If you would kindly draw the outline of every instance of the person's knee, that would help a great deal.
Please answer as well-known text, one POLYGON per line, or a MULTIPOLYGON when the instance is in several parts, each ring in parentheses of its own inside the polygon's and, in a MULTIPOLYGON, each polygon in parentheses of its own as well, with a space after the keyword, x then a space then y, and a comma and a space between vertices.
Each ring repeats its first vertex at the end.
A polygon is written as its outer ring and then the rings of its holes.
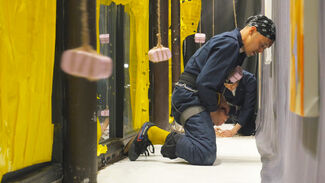
POLYGON ((209 153, 209 157, 208 155, 204 160, 204 165, 213 165, 216 159, 216 153, 211 153, 210 155, 209 153))
POLYGON ((201 159, 199 165, 213 165, 216 159, 216 152, 212 153, 213 152, 206 152, 201 159))
POLYGON ((209 148, 205 148, 197 149, 195 153, 194 151, 194 157, 192 161, 190 161, 191 164, 198 165, 213 165, 216 159, 216 146, 210 146, 209 148))

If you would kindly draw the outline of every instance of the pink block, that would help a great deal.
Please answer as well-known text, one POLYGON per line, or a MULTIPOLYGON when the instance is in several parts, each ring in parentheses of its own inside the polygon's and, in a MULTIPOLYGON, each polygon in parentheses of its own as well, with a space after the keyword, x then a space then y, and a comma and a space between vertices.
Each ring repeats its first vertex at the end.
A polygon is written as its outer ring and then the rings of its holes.
POLYGON ((206 35, 203 33, 196 33, 194 39, 195 39, 195 43, 205 43, 206 35))
POLYGON ((230 77, 228 77, 231 82, 234 83, 242 78, 243 74, 243 69, 239 66, 237 66, 229 76, 230 77))
POLYGON ((149 49, 148 56, 150 61, 154 62, 158 62, 165 61, 171 58, 171 53, 169 49, 170 48, 162 47, 160 48, 154 48, 150 50, 149 49))
POLYGON ((109 42, 109 34, 101 34, 99 35, 100 43, 104 44, 108 44, 109 42))
POLYGON ((112 62, 111 58, 95 53, 92 53, 81 50, 73 49, 69 50, 66 50, 63 54, 61 60, 61 67, 63 71, 69 74, 74 76, 86 78, 90 80, 96 80, 106 78, 110 76, 112 72, 112 62))
POLYGON ((102 110, 101 112, 101 116, 109 116, 109 110, 108 109, 106 110, 102 110))

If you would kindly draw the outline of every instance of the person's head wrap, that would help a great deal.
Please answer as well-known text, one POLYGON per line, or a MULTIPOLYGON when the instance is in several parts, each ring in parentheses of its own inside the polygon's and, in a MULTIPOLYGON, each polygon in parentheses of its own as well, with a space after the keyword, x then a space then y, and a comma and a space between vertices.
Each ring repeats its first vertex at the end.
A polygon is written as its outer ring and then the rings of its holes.
POLYGON ((276 30, 275 25, 272 20, 263 15, 254 15, 256 16, 252 16, 247 19, 246 24, 248 26, 252 26, 256 27, 258 32, 264 36, 272 40, 273 41, 275 41, 276 35, 276 30))

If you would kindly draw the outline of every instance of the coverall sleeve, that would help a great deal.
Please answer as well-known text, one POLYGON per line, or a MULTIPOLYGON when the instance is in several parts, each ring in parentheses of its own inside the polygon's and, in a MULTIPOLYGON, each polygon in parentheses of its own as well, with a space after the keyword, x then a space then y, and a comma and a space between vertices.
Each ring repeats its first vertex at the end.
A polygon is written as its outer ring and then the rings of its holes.
POLYGON ((237 62, 239 50, 239 45, 234 42, 229 42, 225 41, 220 43, 219 46, 217 45, 211 50, 204 66, 201 71, 198 75, 196 82, 196 84, 201 102, 208 112, 216 111, 218 107, 218 99, 217 92, 222 86, 228 74, 231 69, 238 65, 237 62))
POLYGON ((247 84, 245 86, 245 96, 243 105, 241 107, 238 118, 238 123, 242 126, 244 126, 248 120, 250 120, 253 114, 254 114, 256 102, 257 94, 257 82, 255 77, 249 77, 247 81, 246 80, 247 84))

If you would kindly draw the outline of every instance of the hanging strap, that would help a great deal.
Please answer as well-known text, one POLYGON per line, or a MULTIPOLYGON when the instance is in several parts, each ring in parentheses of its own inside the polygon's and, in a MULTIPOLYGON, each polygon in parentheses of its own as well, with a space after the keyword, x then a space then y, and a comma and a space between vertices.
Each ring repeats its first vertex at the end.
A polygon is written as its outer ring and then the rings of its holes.
POLYGON ((236 11, 235 0, 233 0, 233 7, 234 17, 235 27, 237 28, 238 27, 237 24, 237 16, 236 11))
POLYGON ((82 41, 82 45, 84 50, 89 51, 92 49, 89 43, 90 43, 89 33, 88 20, 87 3, 87 1, 86 0, 82 0, 81 3, 81 8, 80 6, 81 12, 81 17, 82 15, 81 22, 82 29, 81 33, 82 37, 81 36, 82 41))
POLYGON ((161 30, 160 26, 161 28, 160 18, 161 14, 160 16, 160 0, 157 0, 157 15, 158 21, 157 19, 158 25, 158 33, 156 34, 157 38, 157 43, 156 48, 161 48, 163 47, 161 43, 161 30))
POLYGON ((205 110, 205 108, 201 106, 193 106, 189 107, 182 112, 180 116, 180 122, 182 125, 184 127, 187 120, 191 117, 205 110))

